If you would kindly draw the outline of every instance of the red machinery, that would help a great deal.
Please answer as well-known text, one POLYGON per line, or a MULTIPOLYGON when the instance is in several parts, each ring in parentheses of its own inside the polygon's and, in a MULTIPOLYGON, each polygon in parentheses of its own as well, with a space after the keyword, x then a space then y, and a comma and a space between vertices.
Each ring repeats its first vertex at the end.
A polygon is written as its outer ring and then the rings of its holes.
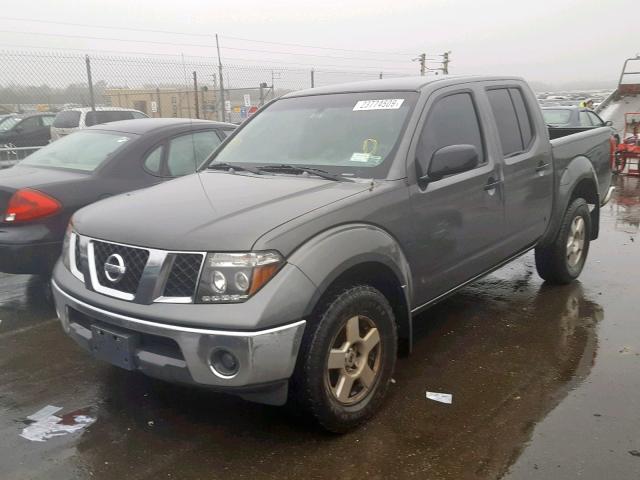
POLYGON ((624 173, 631 176, 640 176, 640 113, 625 113, 625 125, 623 139, 617 147, 612 167, 613 171, 620 174, 624 173))

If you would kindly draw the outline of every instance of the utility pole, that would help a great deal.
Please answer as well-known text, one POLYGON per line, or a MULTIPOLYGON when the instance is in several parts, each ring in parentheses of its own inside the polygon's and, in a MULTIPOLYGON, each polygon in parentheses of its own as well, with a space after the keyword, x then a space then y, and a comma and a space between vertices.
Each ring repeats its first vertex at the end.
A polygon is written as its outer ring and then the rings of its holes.
POLYGON ((223 75, 223 69, 221 61, 219 42, 218 38, 218 34, 215 35, 216 40, 216 44, 218 57, 219 79, 220 93, 220 111, 222 115, 221 121, 226 121, 225 102, 224 94, 223 75))
POLYGON ((315 84, 314 79, 314 72, 315 74, 313 67, 311 70, 311 78, 310 76, 311 82, 311 88, 314 88, 315 84))
POLYGON ((418 58, 420 65, 420 74, 421 76, 425 76, 426 70, 426 53, 421 53, 418 58))
POLYGON ((450 58, 449 56, 451 53, 451 51, 447 51, 442 54, 443 58, 442 65, 442 71, 444 75, 448 75, 449 73, 448 66, 450 62, 450 58))
POLYGON ((200 118, 199 113, 198 89, 197 76, 197 72, 193 70, 194 93, 194 97, 195 113, 196 120, 200 118))

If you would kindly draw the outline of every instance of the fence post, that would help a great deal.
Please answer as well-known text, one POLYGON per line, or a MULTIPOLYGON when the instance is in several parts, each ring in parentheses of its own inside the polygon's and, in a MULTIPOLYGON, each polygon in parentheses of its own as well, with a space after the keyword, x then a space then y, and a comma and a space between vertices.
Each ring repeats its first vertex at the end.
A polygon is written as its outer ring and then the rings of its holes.
POLYGON ((91 68, 90 58, 89 55, 85 55, 86 69, 88 85, 89 95, 89 100, 92 111, 95 111, 95 101, 93 88, 91 68))
POLYGON ((160 99, 161 101, 160 92, 160 88, 158 87, 156 87, 156 96, 157 108, 157 112, 156 112, 158 117, 162 117, 162 113, 161 104, 160 99))
POLYGON ((200 119, 199 112, 198 89, 197 76, 197 72, 193 71, 194 92, 195 114, 196 119, 200 119))
POLYGON ((311 88, 314 88, 315 84, 314 79, 314 72, 315 74, 313 67, 311 70, 311 88))

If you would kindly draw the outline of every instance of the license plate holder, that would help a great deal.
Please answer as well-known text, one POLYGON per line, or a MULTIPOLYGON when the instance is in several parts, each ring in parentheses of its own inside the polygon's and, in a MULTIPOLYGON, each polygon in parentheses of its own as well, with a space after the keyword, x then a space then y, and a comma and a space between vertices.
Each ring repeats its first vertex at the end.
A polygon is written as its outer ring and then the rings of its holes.
POLYGON ((133 370, 136 368, 135 357, 136 350, 140 339, 138 334, 119 331, 113 329, 92 325, 91 328, 92 333, 91 348, 93 354, 96 358, 110 363, 116 366, 129 370, 133 370))

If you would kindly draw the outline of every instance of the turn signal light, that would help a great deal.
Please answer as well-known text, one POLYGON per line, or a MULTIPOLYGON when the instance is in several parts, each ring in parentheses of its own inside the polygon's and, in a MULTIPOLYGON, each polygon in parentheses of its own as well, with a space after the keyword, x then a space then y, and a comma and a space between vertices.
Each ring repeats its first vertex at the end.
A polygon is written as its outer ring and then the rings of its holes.
POLYGON ((61 208, 61 204, 55 199, 41 192, 30 189, 21 189, 14 193, 10 199, 6 212, 3 217, 5 222, 20 222, 33 220, 49 216, 58 212, 61 208))

